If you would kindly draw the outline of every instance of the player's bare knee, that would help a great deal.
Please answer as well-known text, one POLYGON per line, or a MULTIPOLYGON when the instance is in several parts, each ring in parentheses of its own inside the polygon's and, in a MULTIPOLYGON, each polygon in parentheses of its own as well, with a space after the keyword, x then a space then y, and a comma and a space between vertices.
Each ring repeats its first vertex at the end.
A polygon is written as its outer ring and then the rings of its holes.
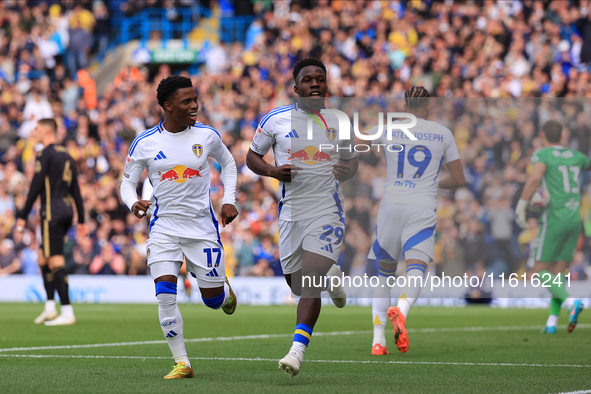
POLYGON ((173 275, 163 275, 154 279, 155 284, 159 283, 160 282, 169 282, 175 284, 176 287, 177 281, 177 277, 173 275))
POLYGON ((216 297, 220 295, 224 292, 224 286, 222 285, 223 286, 212 288, 203 288, 201 287, 199 288, 201 293, 202 297, 207 298, 211 298, 216 297))
POLYGON ((302 295, 302 278, 301 271, 298 271, 298 272, 286 275, 285 274, 286 280, 291 289, 292 293, 298 297, 302 295))
POLYGON ((306 275, 302 275, 301 287, 302 291, 302 296, 306 298, 315 298, 320 297, 321 292, 326 288, 327 280, 326 276, 320 273, 316 270, 306 273, 306 275))

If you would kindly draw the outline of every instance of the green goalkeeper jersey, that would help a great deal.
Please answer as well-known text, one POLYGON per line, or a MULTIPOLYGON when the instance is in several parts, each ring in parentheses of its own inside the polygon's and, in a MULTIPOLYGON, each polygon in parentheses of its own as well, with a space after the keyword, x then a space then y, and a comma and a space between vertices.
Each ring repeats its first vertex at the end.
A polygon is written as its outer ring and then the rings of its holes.
POLYGON ((581 171, 587 169, 590 164, 590 159, 580 152, 559 146, 552 146, 536 151, 532 156, 531 160, 532 164, 542 162, 547 166, 542 181, 542 185, 548 190, 550 197, 550 202, 546 209, 544 217, 550 219, 558 219, 562 221, 580 221, 580 202, 581 180, 581 171))

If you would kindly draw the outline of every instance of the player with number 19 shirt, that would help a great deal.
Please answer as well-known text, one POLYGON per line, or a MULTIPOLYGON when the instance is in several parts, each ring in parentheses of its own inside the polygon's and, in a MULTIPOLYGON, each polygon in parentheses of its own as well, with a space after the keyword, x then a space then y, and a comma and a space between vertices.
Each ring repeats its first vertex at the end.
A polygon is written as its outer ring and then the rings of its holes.
MULTIPOLYGON (((439 186, 437 182, 442 165, 458 160, 460 156, 452 133, 449 129, 436 123, 419 117, 416 126, 411 129, 417 140, 410 140, 403 131, 394 130, 391 142, 385 135, 373 141, 373 145, 381 144, 380 150, 384 149, 386 160, 387 174, 384 193, 377 219, 377 239, 370 251, 369 258, 380 260, 384 257, 395 262, 402 253, 415 256, 428 264, 433 258, 434 241, 432 236, 436 225, 436 198, 439 186)), ((376 133, 373 129, 368 131, 369 135, 376 133)))
MULTIPOLYGON (((430 104, 428 100, 429 94, 424 87, 415 86, 405 92, 406 111, 417 117, 417 124, 409 130, 415 139, 400 130, 394 130, 390 141, 386 135, 374 140, 373 145, 383 146, 387 170, 384 195, 382 199, 376 223, 376 239, 369 252, 368 259, 379 260, 379 284, 374 291, 372 306, 372 317, 374 328, 374 337, 372 345, 372 355, 389 354, 386 348, 385 331, 386 315, 391 319, 394 328, 396 345, 401 352, 406 352, 410 346, 406 329, 406 319, 409 311, 419 295, 427 264, 434 259, 434 234, 437 221, 436 214, 436 199, 438 188, 452 189, 464 185, 464 177, 459 153, 452 133, 449 129, 434 122, 426 120, 430 104), (395 275, 397 261, 402 253, 406 261, 406 277, 417 277, 401 290, 397 306, 388 308, 390 304, 390 284, 389 278, 395 275), (444 163, 451 175, 439 181, 439 174, 444 163), (418 284, 411 287, 411 282, 418 284)), ((368 131, 369 136, 376 133, 376 129, 368 131)))

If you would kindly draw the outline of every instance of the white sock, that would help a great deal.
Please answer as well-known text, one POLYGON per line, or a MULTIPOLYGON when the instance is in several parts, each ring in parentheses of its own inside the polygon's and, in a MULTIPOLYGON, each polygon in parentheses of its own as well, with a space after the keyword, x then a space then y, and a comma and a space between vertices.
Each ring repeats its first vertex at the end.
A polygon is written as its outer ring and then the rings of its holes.
POLYGON ((397 305, 406 319, 412 306, 415 302, 420 294, 422 289, 421 285, 424 277, 424 271, 415 267, 411 267, 411 268, 407 270, 406 281, 406 285, 403 289, 397 305))
POLYGON ((225 296, 220 308, 226 306, 228 303, 230 295, 230 289, 227 283, 225 281, 224 283, 224 290, 225 296))
POLYGON ((372 348, 377 344, 378 344, 383 347, 387 346, 386 345, 385 330, 385 325, 377 324, 374 321, 373 330, 374 336, 373 334, 372 348))
POLYGON ((549 315, 546 325, 548 327, 554 327, 556 326, 558 322, 559 316, 555 315, 549 315))
POLYGON ((388 317, 387 319, 387 311, 391 304, 390 288, 387 284, 388 276, 378 275, 379 280, 378 285, 374 290, 372 302, 372 322, 374 329, 374 334, 372 343, 372 347, 378 344, 383 347, 386 347, 385 328, 388 317))
POLYGON ((191 367, 190 361, 188 359, 184 341, 183 330, 184 325, 182 317, 176 301, 176 294, 161 293, 156 296, 158 301, 159 320, 160 324, 176 363, 181 362, 185 362, 186 367, 191 367))
POLYGON ((61 308, 61 315, 65 317, 74 317, 73 308, 71 304, 69 305, 62 305, 61 308))
POLYGON ((305 352, 307 348, 307 346, 300 342, 293 342, 293 343, 290 349, 290 353, 295 353, 300 357, 300 361, 303 360, 305 352))
POLYGON ((55 300, 46 300, 44 310, 46 312, 51 312, 55 310, 56 310, 56 305, 55 300))

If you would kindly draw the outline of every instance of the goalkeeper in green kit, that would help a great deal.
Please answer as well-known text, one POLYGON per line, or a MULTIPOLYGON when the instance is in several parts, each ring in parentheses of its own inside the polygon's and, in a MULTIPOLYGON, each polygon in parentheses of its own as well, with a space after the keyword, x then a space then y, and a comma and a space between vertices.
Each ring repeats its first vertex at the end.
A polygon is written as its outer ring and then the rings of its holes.
POLYGON ((563 273, 573 259, 581 229, 580 206, 580 174, 582 170, 589 170, 591 162, 584 154, 561 146, 562 125, 552 120, 544 124, 541 135, 544 148, 537 151, 532 155, 531 161, 533 169, 525 184, 521 197, 516 208, 516 223, 526 230, 526 209, 528 203, 541 183, 550 194, 550 201, 540 218, 540 231, 535 242, 534 255, 535 262, 534 271, 538 273, 541 284, 547 286, 552 296, 550 312, 544 332, 549 334, 556 333, 556 327, 561 306, 566 301, 571 304, 570 311, 568 332, 573 332, 583 307, 581 300, 571 299, 565 289, 565 279, 563 273))

